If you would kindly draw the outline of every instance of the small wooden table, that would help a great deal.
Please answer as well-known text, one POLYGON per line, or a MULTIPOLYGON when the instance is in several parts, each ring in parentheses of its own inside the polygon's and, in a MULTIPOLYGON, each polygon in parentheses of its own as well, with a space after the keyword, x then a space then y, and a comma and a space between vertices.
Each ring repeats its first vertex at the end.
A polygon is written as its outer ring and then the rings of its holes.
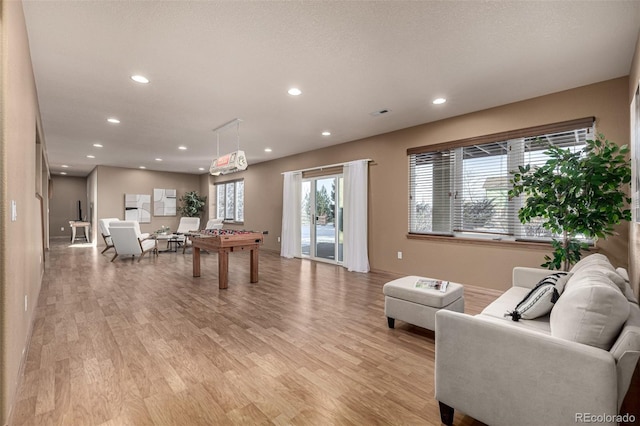
POLYGON ((73 243, 75 241, 76 237, 76 230, 79 226, 80 227, 84 228, 84 238, 85 238, 87 242, 91 242, 90 239, 90 222, 82 221, 69 221, 69 224, 71 228, 72 232, 71 242, 73 243))
POLYGON ((263 240, 263 234, 256 232, 224 230, 216 230, 206 233, 188 234, 193 246, 192 254, 193 258, 193 277, 200 277, 200 250, 217 251, 218 255, 218 264, 219 288, 224 289, 228 288, 228 256, 229 252, 251 250, 250 263, 250 283, 258 282, 258 265, 259 261, 258 254, 259 247, 263 240))

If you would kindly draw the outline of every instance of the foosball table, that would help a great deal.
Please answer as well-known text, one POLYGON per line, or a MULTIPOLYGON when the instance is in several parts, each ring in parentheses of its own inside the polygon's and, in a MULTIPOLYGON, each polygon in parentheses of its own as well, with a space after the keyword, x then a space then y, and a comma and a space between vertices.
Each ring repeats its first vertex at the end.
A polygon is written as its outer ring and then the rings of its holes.
POLYGON ((192 252, 193 260, 193 277, 200 277, 201 273, 200 266, 200 250, 214 251, 218 253, 218 272, 219 288, 224 289, 228 288, 228 257, 230 252, 245 251, 250 249, 250 283, 258 282, 258 266, 259 262, 258 253, 259 247, 263 240, 263 234, 258 232, 223 229, 217 230, 206 230, 196 233, 190 233, 188 236, 192 243, 193 248, 192 252))

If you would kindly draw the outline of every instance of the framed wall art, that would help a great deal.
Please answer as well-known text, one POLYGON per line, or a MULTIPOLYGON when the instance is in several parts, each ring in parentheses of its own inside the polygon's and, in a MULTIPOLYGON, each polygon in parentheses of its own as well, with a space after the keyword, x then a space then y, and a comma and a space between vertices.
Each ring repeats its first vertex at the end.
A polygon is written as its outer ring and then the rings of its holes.
POLYGON ((148 194, 125 194, 125 220, 134 220, 140 223, 151 223, 151 196, 148 194))
POLYGON ((154 216, 176 216, 176 189, 159 189, 155 188, 154 191, 154 216))

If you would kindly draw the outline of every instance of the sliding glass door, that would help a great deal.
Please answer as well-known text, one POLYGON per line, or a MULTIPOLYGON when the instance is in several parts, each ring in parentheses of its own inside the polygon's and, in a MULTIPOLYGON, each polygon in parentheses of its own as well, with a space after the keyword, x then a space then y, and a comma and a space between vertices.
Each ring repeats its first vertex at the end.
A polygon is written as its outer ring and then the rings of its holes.
POLYGON ((343 179, 341 175, 324 176, 315 178, 303 179, 302 184, 301 227, 301 252, 304 257, 337 263, 341 263, 343 258, 343 230, 342 223, 343 199, 342 195, 343 185, 343 179))

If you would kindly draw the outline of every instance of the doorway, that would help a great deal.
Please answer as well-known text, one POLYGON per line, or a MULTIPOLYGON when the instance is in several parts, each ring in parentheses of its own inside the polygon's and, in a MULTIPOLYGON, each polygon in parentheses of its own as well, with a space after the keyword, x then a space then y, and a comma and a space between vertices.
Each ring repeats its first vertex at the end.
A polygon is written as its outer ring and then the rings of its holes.
POLYGON ((301 253, 303 257, 332 263, 341 264, 343 260, 343 194, 344 181, 342 174, 302 179, 301 210, 301 253))

